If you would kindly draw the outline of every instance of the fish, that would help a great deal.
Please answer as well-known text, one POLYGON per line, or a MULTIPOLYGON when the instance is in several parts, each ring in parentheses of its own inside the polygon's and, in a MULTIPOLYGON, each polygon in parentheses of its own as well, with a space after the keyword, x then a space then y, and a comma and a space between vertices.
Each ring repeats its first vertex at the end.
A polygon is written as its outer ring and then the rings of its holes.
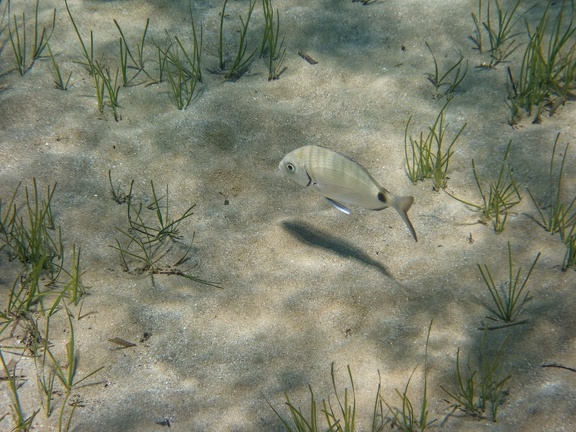
POLYGON ((367 169, 355 161, 339 153, 324 147, 313 145, 308 145, 296 149, 287 154, 279 164, 280 171, 298 184, 307 188, 322 196, 333 206, 346 214, 352 213, 348 206, 356 206, 371 210, 378 211, 391 207, 395 209, 402 218, 415 241, 418 241, 416 233, 407 213, 414 201, 414 196, 395 196, 379 184, 367 170, 367 169))

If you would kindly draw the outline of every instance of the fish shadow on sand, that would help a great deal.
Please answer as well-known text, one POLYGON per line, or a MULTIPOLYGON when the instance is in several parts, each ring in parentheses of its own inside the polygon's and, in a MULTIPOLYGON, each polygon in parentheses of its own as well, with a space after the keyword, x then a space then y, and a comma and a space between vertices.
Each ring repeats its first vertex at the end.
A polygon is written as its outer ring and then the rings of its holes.
POLYGON ((311 246, 323 249, 336 254, 344 258, 352 258, 366 265, 374 267, 388 277, 393 279, 388 269, 382 264, 368 256, 365 252, 343 239, 332 235, 326 232, 317 229, 304 223, 295 221, 286 221, 282 222, 283 229, 300 241, 311 246))

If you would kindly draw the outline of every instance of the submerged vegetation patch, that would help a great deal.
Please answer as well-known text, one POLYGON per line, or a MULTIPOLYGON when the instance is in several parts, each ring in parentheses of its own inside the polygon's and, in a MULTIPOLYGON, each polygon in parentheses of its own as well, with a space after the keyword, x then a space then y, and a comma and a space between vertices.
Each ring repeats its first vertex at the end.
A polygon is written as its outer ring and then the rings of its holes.
MULTIPOLYGON (((115 61, 103 53, 97 53, 97 35, 75 19, 69 4, 67 0, 63 3, 78 41, 83 59, 75 61, 83 66, 93 81, 96 104, 99 113, 103 114, 109 109, 116 121, 120 121, 120 91, 122 87, 162 84, 178 110, 187 109, 198 93, 199 85, 202 81, 202 59, 204 26, 195 24, 192 2, 189 5, 189 13, 191 44, 185 44, 181 36, 166 33, 166 41, 156 41, 150 34, 150 18, 146 20, 139 38, 135 41, 129 40, 118 19, 112 20, 118 32, 118 55, 115 61)), ((246 16, 239 16, 239 37, 236 50, 228 53, 225 41, 230 34, 236 35, 236 30, 225 23, 230 18, 225 11, 229 0, 223 0, 218 33, 217 55, 219 59, 218 67, 207 69, 224 76, 225 80, 235 81, 242 77, 256 58, 256 54, 260 49, 260 57, 266 60, 269 81, 277 80, 286 70, 284 63, 286 55, 285 40, 280 31, 280 12, 273 7, 272 0, 261 0, 263 30, 259 31, 258 26, 253 23, 253 16, 258 0, 250 0, 246 16)), ((10 19, 6 27, 16 70, 23 75, 34 65, 35 61, 44 56, 50 59, 56 88, 67 91, 72 73, 63 71, 57 58, 59 53, 54 52, 49 43, 56 26, 56 8, 53 13, 51 25, 47 26, 39 18, 40 0, 36 0, 34 19, 27 18, 26 11, 13 12, 12 1, 6 2, 5 12, 10 19)))
POLYGON ((81 248, 73 245, 70 259, 66 259, 62 240, 61 227, 56 225, 53 214, 52 202, 57 185, 47 187, 45 196, 41 194, 35 179, 32 179, 32 188, 24 187, 23 199, 19 183, 5 208, 0 198, 0 250, 11 261, 21 262, 17 277, 5 296, 2 292, 0 299, 5 303, 0 311, 0 372, 7 383, 10 397, 11 419, 15 430, 29 431, 35 428, 35 418, 42 409, 47 418, 52 416, 58 404, 57 423, 62 431, 70 430, 72 419, 82 393, 81 386, 90 385, 93 376, 104 367, 98 368, 80 378, 77 372, 80 359, 77 352, 74 331, 75 321, 82 319, 82 306, 88 290, 82 281, 81 248), (29 412, 28 404, 21 401, 21 388, 29 379, 20 372, 20 359, 28 356, 33 358, 36 370, 39 393, 37 403, 42 407, 29 412), (54 345, 52 335, 53 331, 52 318, 57 315, 66 314, 68 325, 67 332, 69 336, 64 356, 54 345))
MULTIPOLYGON (((15 430, 33 430, 39 413, 58 416, 58 430, 71 430, 76 410, 82 406, 82 388, 98 377, 99 364, 80 377, 77 327, 89 290, 83 281, 85 248, 64 246, 61 227, 52 213, 57 184, 40 187, 34 178, 29 186, 16 185, 13 194, 0 203, 0 254, 20 271, 1 296, 0 327, 0 371, 9 395, 11 411, 0 419, 11 420, 15 430), (21 387, 27 383, 12 353, 33 358, 38 386, 38 408, 29 409, 21 402, 21 387), (55 345, 55 329, 66 334, 65 344, 55 345), (64 317, 64 326, 56 327, 56 316, 64 317), (19 329, 23 336, 14 338, 14 329, 19 329)), ((79 48, 77 61, 91 85, 91 96, 99 114, 120 121, 132 87, 157 86, 177 110, 186 110, 197 102, 207 70, 219 75, 221 81, 241 81, 248 78, 250 69, 257 61, 265 62, 267 81, 274 81, 284 76, 287 51, 278 9, 268 0, 242 2, 243 14, 232 16, 227 13, 228 0, 219 1, 219 27, 209 34, 190 6, 186 37, 166 32, 154 40, 149 18, 139 23, 137 37, 132 37, 114 18, 114 57, 108 57, 97 50, 97 35, 75 19, 68 1, 64 2, 79 48), (205 50, 210 50, 215 67, 207 68, 205 50)), ((527 21, 521 13, 522 1, 512 1, 506 9, 500 0, 479 0, 477 9, 472 15, 475 32, 470 39, 483 57, 482 73, 505 73, 509 89, 504 97, 510 109, 508 122, 515 127, 526 114, 537 124, 576 98, 576 27, 573 1, 548 2, 536 23, 527 21)), ((523 317, 531 298, 527 283, 536 270, 541 253, 531 254, 527 273, 514 266, 510 241, 500 269, 478 263, 480 285, 486 286, 491 326, 484 325, 477 346, 456 348, 452 383, 441 383, 451 409, 482 420, 499 421, 498 412, 515 396, 508 388, 513 379, 508 367, 507 338, 493 342, 490 338, 528 320, 523 317), (507 273, 508 279, 498 282, 498 271, 507 273)), ((109 170, 110 193, 124 217, 111 242, 117 265, 130 274, 145 275, 155 284, 155 278, 174 276, 217 288, 221 285, 192 274, 193 234, 187 240, 180 229, 191 220, 194 204, 185 204, 181 213, 174 214, 174 203, 167 187, 159 190, 151 179, 147 191, 152 198, 149 202, 139 198, 132 181, 127 188, 115 183, 109 170)), ((406 173, 413 184, 431 178, 434 191, 445 190, 456 142, 464 137, 465 124, 452 132, 446 119, 449 103, 461 93, 475 69, 469 68, 465 50, 443 64, 442 56, 425 42, 432 59, 426 77, 436 92, 433 99, 446 99, 431 125, 415 135, 411 134, 412 115, 403 130, 406 173)), ((526 188, 533 204, 531 219, 562 242, 565 251, 561 270, 576 268, 576 197, 563 181, 573 167, 567 162, 571 144, 561 145, 558 133, 551 152, 548 189, 526 188)), ((44 57, 58 89, 68 90, 72 73, 61 69, 53 38, 56 22, 56 9, 47 21, 40 20, 38 0, 32 18, 23 10, 14 11, 14 2, 7 1, 8 15, 2 30, 8 48, 14 61, 14 74, 25 76, 44 57)), ((286 391, 283 411, 266 400, 286 430, 357 430, 356 389, 350 365, 346 369, 347 388, 337 387, 337 372, 332 362, 330 373, 333 395, 318 400, 310 384, 308 408, 303 410, 286 391)), ((423 368, 415 365, 405 384, 392 395, 395 402, 383 398, 380 374, 373 400, 371 430, 427 430, 437 419, 430 419, 428 347, 433 324, 429 324, 424 351, 423 368), (413 398, 413 378, 418 370, 423 372, 422 392, 413 398)), ((496 233, 503 233, 512 209, 520 203, 524 189, 514 173, 510 140, 491 176, 484 178, 482 161, 472 160, 472 173, 478 193, 470 200, 450 196, 473 208, 496 233)), ((127 349, 136 345, 116 337, 110 341, 127 349)), ((298 52, 310 65, 318 63, 308 55, 298 52)), ((381 2, 353 0, 364 5, 375 5, 381 2)))
POLYGON ((465 123, 454 136, 450 142, 444 141, 449 124, 445 120, 445 110, 451 100, 449 100, 442 108, 432 126, 429 126, 427 132, 422 132, 416 137, 411 137, 409 129, 412 116, 407 122, 405 130, 405 157, 408 177, 414 183, 430 178, 433 180, 433 189, 438 192, 446 187, 448 176, 449 163, 454 152, 453 147, 467 125, 465 123))

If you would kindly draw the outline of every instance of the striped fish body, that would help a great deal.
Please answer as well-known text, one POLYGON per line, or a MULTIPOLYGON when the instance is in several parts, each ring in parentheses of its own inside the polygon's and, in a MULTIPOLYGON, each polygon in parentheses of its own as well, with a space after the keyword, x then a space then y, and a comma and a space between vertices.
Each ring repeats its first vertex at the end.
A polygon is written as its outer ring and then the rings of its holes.
POLYGON ((416 240, 416 235, 406 213, 413 202, 413 197, 396 197, 380 186, 367 170, 361 165, 349 158, 326 148, 311 145, 299 148, 287 154, 282 160, 279 165, 280 170, 295 182, 327 198, 330 203, 342 211, 349 214, 348 206, 357 206, 372 210, 382 210, 390 206, 396 209, 407 225, 412 235, 416 240))
POLYGON ((306 146, 297 149, 286 155, 280 164, 280 169, 297 183, 308 188, 321 195, 342 204, 362 207, 373 210, 381 210, 388 207, 384 195, 387 191, 381 187, 365 168, 351 159, 331 150, 317 146, 306 146))

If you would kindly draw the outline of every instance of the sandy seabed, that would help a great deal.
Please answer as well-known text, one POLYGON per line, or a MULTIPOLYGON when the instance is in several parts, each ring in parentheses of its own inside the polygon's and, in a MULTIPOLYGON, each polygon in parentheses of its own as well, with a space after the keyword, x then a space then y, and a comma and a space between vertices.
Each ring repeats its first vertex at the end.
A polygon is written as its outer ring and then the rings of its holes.
MULTIPOLYGON (((152 80, 141 74, 119 94, 121 121, 115 121, 110 108, 98 112, 93 80, 81 64, 83 54, 62 0, 41 0, 39 21, 48 25, 56 7, 56 27, 49 44, 64 74, 72 73, 68 91, 54 89, 51 61, 40 58, 23 77, 14 70, 5 14, 0 41, 0 196, 5 204, 19 183, 30 188, 34 177, 42 190, 57 184, 52 206, 55 220, 61 226, 65 251, 81 246, 83 281, 89 293, 74 321, 79 378, 104 367, 73 394, 79 404, 72 421, 72 431, 155 431, 168 429, 186 431, 283 431, 283 426, 264 398, 284 414, 285 393, 307 412, 310 383, 318 400, 333 396, 330 370, 332 362, 340 392, 348 385, 347 365, 353 373, 357 406, 356 430, 370 430, 374 398, 380 377, 382 398, 393 407, 401 406, 395 389, 403 391, 415 367, 408 393, 418 411, 421 402, 426 334, 432 320, 426 363, 430 431, 572 431, 576 426, 576 373, 566 369, 541 367, 548 362, 576 368, 576 272, 560 270, 565 251, 558 235, 550 235, 532 219, 538 215, 526 188, 545 203, 549 192, 549 164, 555 138, 560 132, 559 149, 576 140, 576 106, 570 102, 536 125, 527 116, 514 128, 508 124, 506 65, 517 71, 527 40, 523 34, 517 36, 520 48, 504 63, 491 70, 475 67, 490 59, 472 48, 474 0, 377 1, 366 6, 343 0, 276 0, 286 47, 285 71, 278 80, 269 82, 266 60, 255 57, 242 77, 231 83, 217 73, 220 1, 192 1, 195 23, 203 28, 202 81, 189 108, 177 111, 166 83, 148 85, 152 80), (448 138, 467 125, 453 148, 446 191, 465 200, 479 201, 470 160, 484 179, 497 176, 509 140, 513 140, 509 158, 522 200, 512 211, 502 234, 479 222, 479 213, 432 187, 431 180, 412 184, 405 173, 404 132, 409 117, 414 137, 431 126, 445 102, 427 78, 435 66, 425 43, 430 44, 442 69, 464 56, 469 71, 445 111, 448 138), (493 354, 504 341, 503 366, 512 374, 495 423, 455 412, 443 387, 455 391, 456 350, 476 364, 481 351, 482 326, 494 305, 476 264, 488 264, 498 283, 507 279, 507 242, 511 243, 515 266, 528 270, 538 252, 542 254, 528 283, 531 298, 519 317, 527 323, 487 333, 486 352, 493 354), (311 144, 326 146, 358 160, 392 193, 416 197, 409 214, 420 239, 415 243, 394 210, 378 212, 357 209, 348 217, 319 197, 283 177, 276 167, 284 155, 297 147, 311 144), (133 202, 150 204, 150 180, 163 195, 167 184, 174 218, 195 203, 194 214, 179 225, 184 244, 193 241, 192 258, 181 270, 222 285, 216 289, 173 275, 150 275, 135 271, 125 272, 118 252, 109 246, 122 236, 116 228, 127 229, 126 205, 113 201, 107 172, 126 194, 133 179, 133 202), (137 345, 126 349, 108 341, 116 337, 137 345), (300 50, 319 62, 313 66, 297 54, 300 50)), ((118 22, 133 47, 150 17, 144 63, 153 79, 158 73, 154 43, 163 44, 167 34, 191 44, 190 18, 187 1, 69 1, 70 8, 85 40, 94 32, 95 57, 114 72, 118 64, 118 22)), ((17 350, 2 348, 5 360, 18 360, 18 371, 25 376, 19 391, 26 414, 42 408, 33 360, 17 350)), ((229 1, 225 23, 225 59, 230 62, 238 40, 239 15, 246 15, 248 1, 229 1)), ((51 324, 51 349, 62 359, 70 336, 64 313, 58 313, 51 324)), ((21 266, 0 255, 0 298, 3 309, 21 266)), ((52 417, 40 410, 34 422, 35 430, 55 431, 63 394, 54 393, 52 417)), ((11 430, 11 395, 5 380, 0 385, 0 430, 11 430)), ((563 181, 567 201, 576 191, 576 151, 568 152, 563 181)), ((525 0, 518 9, 521 33, 524 17, 535 21, 547 2, 525 0)), ((262 6, 258 1, 250 25, 249 45, 257 48, 263 25, 262 6)), ((34 1, 12 1, 12 12, 33 17, 34 1)), ((3 348, 23 343, 25 326, 17 326, 12 338, 2 335, 3 348)), ((502 0, 505 9, 514 2, 502 0)))

